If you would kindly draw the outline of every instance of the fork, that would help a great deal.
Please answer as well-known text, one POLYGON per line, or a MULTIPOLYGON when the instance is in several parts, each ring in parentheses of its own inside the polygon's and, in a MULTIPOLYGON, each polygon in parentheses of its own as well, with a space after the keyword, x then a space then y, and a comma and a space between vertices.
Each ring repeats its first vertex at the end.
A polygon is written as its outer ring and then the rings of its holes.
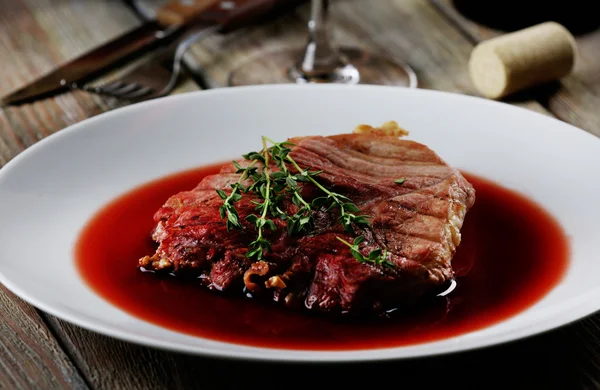
POLYGON ((147 100, 167 95, 175 88, 181 72, 183 57, 192 44, 213 34, 218 30, 220 26, 212 26, 190 34, 178 43, 174 43, 156 53, 148 60, 130 70, 118 79, 101 85, 92 86, 87 84, 82 86, 76 84, 72 85, 72 89, 76 89, 100 95, 109 96, 134 102, 147 100), (173 61, 169 65, 171 57, 173 61), (171 71, 167 68, 171 65, 171 71))
POLYGON ((211 14, 213 25, 198 30, 197 28, 186 35, 179 43, 175 42, 156 53, 154 57, 131 70, 117 80, 98 86, 82 85, 72 85, 72 88, 98 94, 129 100, 133 102, 150 99, 167 95, 174 89, 181 71, 181 65, 184 55, 192 44, 217 32, 226 33, 244 27, 274 19, 279 15, 297 6, 307 0, 231 0, 218 2, 220 9, 211 14), (172 68, 170 72, 165 65, 173 57, 172 68))

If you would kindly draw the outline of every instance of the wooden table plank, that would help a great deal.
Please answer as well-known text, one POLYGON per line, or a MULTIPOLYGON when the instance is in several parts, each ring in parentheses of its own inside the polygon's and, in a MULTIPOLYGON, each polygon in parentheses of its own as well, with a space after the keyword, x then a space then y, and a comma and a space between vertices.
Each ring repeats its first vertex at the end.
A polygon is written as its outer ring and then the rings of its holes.
POLYGON ((4 286, 0 285, 0 388, 13 389, 29 389, 33 388, 54 389, 63 388, 82 389, 87 388, 87 384, 53 336, 36 310, 9 292, 4 286))
MULTIPOLYGON (((531 95, 539 100, 541 104, 561 120, 572 124, 600 137, 600 116, 597 111, 600 104, 600 78, 598 69, 600 69, 600 28, 577 35, 576 40, 578 48, 575 67, 572 73, 561 80, 558 85, 554 84, 531 90, 531 95)), ((437 7, 451 20, 458 25, 471 40, 476 43, 508 32, 487 27, 471 20, 459 13, 452 0, 433 0, 437 7)))
POLYGON ((88 331, 50 316, 49 321, 52 327, 62 338, 65 347, 82 371, 93 388, 110 390, 114 389, 143 390, 172 388, 179 389, 189 388, 188 372, 182 372, 173 354, 167 352, 123 342, 88 331))
MULTIPOLYGON (((438 357, 372 363, 316 364, 299 364, 215 359, 161 351, 119 342, 76 328, 71 329, 80 349, 74 353, 83 353, 94 376, 91 381, 97 388, 106 389, 122 388, 126 384, 127 389, 178 389, 199 388, 222 389, 264 389, 267 383, 289 386, 291 381, 294 388, 355 388, 358 371, 361 378, 370 378, 375 386, 383 386, 391 375, 397 380, 401 380, 404 387, 425 389, 445 387, 450 383, 460 384, 461 388, 516 388, 573 389, 598 388, 597 368, 599 363, 600 343, 590 344, 589 337, 573 327, 566 327, 547 334, 500 346, 438 357)), ((597 318, 581 321, 579 330, 588 328, 597 334, 599 324, 597 318)))

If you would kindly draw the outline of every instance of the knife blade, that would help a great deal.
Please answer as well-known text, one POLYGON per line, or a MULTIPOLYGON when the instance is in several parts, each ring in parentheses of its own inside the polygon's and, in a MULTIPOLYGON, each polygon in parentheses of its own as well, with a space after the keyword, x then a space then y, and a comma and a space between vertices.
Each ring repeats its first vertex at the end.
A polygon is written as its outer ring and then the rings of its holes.
POLYGON ((171 0, 158 9, 154 20, 149 21, 137 28, 114 39, 70 61, 38 79, 2 98, 0 105, 17 105, 48 97, 71 89, 71 85, 91 80, 106 71, 152 49, 172 42, 191 26, 205 25, 209 27, 217 24, 221 33, 229 32, 296 6, 306 0, 230 0, 226 1, 208 0, 171 0))

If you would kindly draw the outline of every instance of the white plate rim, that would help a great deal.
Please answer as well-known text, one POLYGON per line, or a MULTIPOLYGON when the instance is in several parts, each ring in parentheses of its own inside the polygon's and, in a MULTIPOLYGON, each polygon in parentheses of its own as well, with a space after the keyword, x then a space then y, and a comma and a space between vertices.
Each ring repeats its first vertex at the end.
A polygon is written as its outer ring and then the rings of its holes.
MULTIPOLYGON (((540 335, 574 323, 592 315, 600 310, 600 286, 577 298, 564 303, 560 308, 555 307, 544 311, 544 324, 517 332, 509 332, 497 337, 492 341, 485 341, 469 346, 463 346, 458 343, 432 353, 425 351, 413 351, 408 355, 393 353, 406 347, 398 347, 345 351, 331 351, 293 350, 273 348, 256 348, 256 351, 241 351, 231 352, 193 346, 188 346, 141 336, 134 333, 120 330, 116 331, 110 327, 96 324, 62 312, 34 297, 11 281, 0 269, 0 283, 17 296, 40 310, 58 318, 88 330, 123 341, 163 350, 218 358, 297 363, 352 362, 386 361, 438 356, 488 348, 540 335), (282 352, 285 356, 261 355, 260 349, 282 352), (559 312, 562 316, 556 316, 559 312)), ((564 131, 575 131, 598 142, 598 137, 582 129, 560 120, 523 107, 516 106, 500 101, 494 101, 474 96, 451 92, 421 89, 410 89, 396 86, 362 85, 357 86, 335 85, 296 85, 280 84, 219 88, 164 97, 114 109, 76 123, 48 136, 21 152, 0 169, 0 178, 17 168, 20 162, 40 148, 78 131, 86 131, 87 126, 94 122, 161 104, 166 100, 173 102, 188 99, 195 99, 197 95, 218 94, 233 94, 241 90, 274 90, 319 88, 326 89, 349 88, 376 89, 403 89, 416 94, 445 95, 453 99, 463 99, 478 104, 502 106, 509 110, 517 110, 558 123, 564 131)))

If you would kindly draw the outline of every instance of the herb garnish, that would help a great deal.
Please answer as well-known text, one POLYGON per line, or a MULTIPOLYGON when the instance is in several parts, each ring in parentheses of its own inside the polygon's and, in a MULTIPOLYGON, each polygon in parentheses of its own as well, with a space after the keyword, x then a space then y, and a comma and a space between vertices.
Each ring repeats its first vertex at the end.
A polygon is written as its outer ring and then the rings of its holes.
POLYGON ((401 185, 406 181, 406 178, 400 178, 396 180, 395 179, 394 183, 401 185))
POLYGON ((216 190, 219 196, 224 200, 223 205, 219 208, 221 218, 227 217, 227 227, 228 231, 234 228, 243 228, 239 221, 239 216, 235 208, 234 203, 240 200, 242 196, 240 192, 245 190, 241 183, 248 177, 255 174, 257 168, 253 168, 254 162, 246 168, 242 168, 236 161, 233 161, 234 166, 238 169, 237 173, 242 173, 237 183, 231 185, 233 191, 228 195, 221 189, 216 190))
MULTIPOLYGON (((315 179, 322 171, 310 171, 310 168, 302 169, 290 155, 292 142, 276 142, 263 135, 262 139, 263 149, 259 152, 250 152, 242 156, 251 163, 245 169, 237 161, 232 162, 241 176, 238 181, 231 185, 232 191, 228 196, 223 190, 216 190, 224 202, 220 209, 221 218, 227 219, 227 229, 242 229, 235 203, 241 199, 243 193, 254 193, 262 202, 253 201, 259 214, 249 214, 245 220, 254 225, 257 231, 257 238, 250 245, 247 257, 261 260, 266 252, 271 251, 271 244, 264 236, 264 227, 276 231, 276 224, 268 216, 286 221, 288 236, 310 230, 314 224, 312 211, 324 206, 328 210, 338 208, 340 212, 339 221, 347 233, 354 233, 354 226, 364 228, 369 226, 368 216, 355 214, 361 211, 349 198, 324 187, 315 179), (302 196, 302 183, 311 182, 326 195, 316 198, 310 204, 302 196), (294 215, 289 215, 279 207, 288 193, 293 203, 299 208, 294 215), (269 162, 274 162, 280 171, 269 172, 269 162), (249 178, 253 183, 245 187, 242 183, 249 178), (292 166, 298 173, 293 173, 287 165, 292 166), (267 143, 273 144, 269 149, 267 143), (258 162, 261 167, 255 167, 258 162)), ((380 261, 381 249, 372 252, 365 261, 353 252, 353 256, 361 262, 368 261, 393 267, 385 258, 380 261)))
POLYGON ((368 256, 364 256, 359 249, 359 245, 365 240, 365 236, 359 236, 355 238, 352 244, 338 236, 337 239, 349 247, 353 256, 358 262, 363 263, 368 262, 372 263, 376 265, 382 265, 389 268, 394 268, 394 264, 387 260, 388 255, 386 250, 383 251, 379 248, 374 250, 370 252, 368 256))
MULTIPOLYGON (((352 214, 361 210, 347 197, 338 193, 332 192, 324 187, 314 179, 314 175, 307 175, 308 181, 312 182, 315 186, 324 192, 327 196, 314 199, 312 203, 313 206, 324 206, 328 204, 327 211, 337 206, 340 210, 340 215, 339 219, 345 231, 352 233, 355 232, 351 224, 354 224, 360 227, 369 227, 367 216, 352 214)), ((287 156, 288 161, 290 161, 297 170, 304 173, 295 161, 289 156, 287 156)))

